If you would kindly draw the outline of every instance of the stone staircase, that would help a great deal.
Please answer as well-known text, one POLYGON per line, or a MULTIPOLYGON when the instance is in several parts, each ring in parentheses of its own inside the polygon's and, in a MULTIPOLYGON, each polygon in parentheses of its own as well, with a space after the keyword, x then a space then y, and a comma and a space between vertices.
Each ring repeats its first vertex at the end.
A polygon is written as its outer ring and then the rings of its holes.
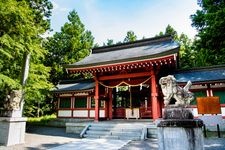
POLYGON ((131 140, 143 140, 147 138, 147 133, 149 136, 149 138, 156 138, 157 132, 156 126, 152 123, 148 124, 140 123, 115 123, 109 122, 107 123, 101 122, 97 123, 92 123, 87 125, 80 135, 81 137, 90 138, 103 138, 112 139, 131 140))

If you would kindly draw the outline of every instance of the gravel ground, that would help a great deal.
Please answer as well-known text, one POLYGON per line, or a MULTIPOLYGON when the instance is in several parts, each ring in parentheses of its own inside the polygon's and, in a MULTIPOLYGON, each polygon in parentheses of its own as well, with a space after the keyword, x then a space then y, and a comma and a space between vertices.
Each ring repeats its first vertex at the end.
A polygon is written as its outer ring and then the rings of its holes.
MULTIPOLYGON (((78 134, 71 134, 65 133, 65 128, 44 127, 29 127, 27 131, 25 138, 25 143, 23 144, 12 146, 7 147, 3 146, 0 146, 0 150, 34 150, 47 149, 55 147, 75 141, 80 139, 78 134)), ((158 149, 157 140, 152 139, 148 139, 144 141, 132 141, 128 143, 128 144, 121 148, 121 150, 156 150, 158 149)), ((206 138, 205 141, 205 150, 225 150, 225 138, 206 138)))

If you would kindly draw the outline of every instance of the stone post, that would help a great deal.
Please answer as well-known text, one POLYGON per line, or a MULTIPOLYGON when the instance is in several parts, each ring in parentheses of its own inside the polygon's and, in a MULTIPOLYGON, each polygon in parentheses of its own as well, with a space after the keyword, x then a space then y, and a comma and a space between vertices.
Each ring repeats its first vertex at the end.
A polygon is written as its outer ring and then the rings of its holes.
POLYGON ((159 149, 160 150, 202 150, 204 149, 203 140, 203 136, 202 131, 203 121, 199 119, 193 119, 193 116, 190 110, 185 108, 169 108, 165 109, 163 121, 162 119, 157 126, 158 127, 159 149))
POLYGON ((21 117, 0 117, 0 136, 1 134, 0 140, 0 144, 2 144, 6 146, 9 146, 17 144, 21 144, 25 142, 25 127, 27 118, 21 117))
POLYGON ((6 146, 12 146, 10 145, 20 144, 24 143, 25 137, 25 130, 26 122, 27 118, 22 117, 21 101, 22 97, 22 91, 20 90, 12 90, 9 96, 8 94, 4 104, 4 109, 0 111, 0 144, 2 144, 6 146))
POLYGON ((193 94, 189 90, 191 84, 190 80, 184 88, 182 88, 177 85, 176 80, 173 76, 169 75, 161 78, 159 82, 161 86, 162 92, 164 96, 164 100, 165 108, 163 114, 163 120, 160 121, 157 126, 158 128, 158 140, 159 150, 204 150, 204 144, 202 131, 203 121, 199 119, 194 119, 192 112, 188 107, 190 103, 194 98, 193 94), (175 100, 174 104, 171 104, 171 99, 175 100))

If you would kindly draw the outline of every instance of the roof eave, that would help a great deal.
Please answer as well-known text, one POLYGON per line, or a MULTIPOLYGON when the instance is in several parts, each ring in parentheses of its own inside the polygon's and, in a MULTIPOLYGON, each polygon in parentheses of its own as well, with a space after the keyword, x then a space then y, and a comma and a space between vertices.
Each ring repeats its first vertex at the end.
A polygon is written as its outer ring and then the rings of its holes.
POLYGON ((103 62, 90 64, 80 65, 76 65, 76 63, 74 64, 64 65, 64 68, 66 68, 66 70, 73 69, 71 68, 76 69, 80 69, 88 67, 95 67, 101 65, 110 65, 118 63, 122 63, 136 61, 141 61, 145 59, 151 59, 159 57, 165 57, 169 55, 177 54, 179 50, 180 46, 179 46, 175 48, 165 52, 159 54, 151 55, 144 56, 131 58, 127 59, 116 60, 112 61, 103 62))

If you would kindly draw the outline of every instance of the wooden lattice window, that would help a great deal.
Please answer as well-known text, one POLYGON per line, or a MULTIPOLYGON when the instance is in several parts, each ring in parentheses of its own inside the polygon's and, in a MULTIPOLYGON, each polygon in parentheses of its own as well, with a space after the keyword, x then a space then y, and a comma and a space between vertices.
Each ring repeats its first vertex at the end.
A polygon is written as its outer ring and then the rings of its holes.
POLYGON ((87 108, 87 97, 75 97, 74 107, 77 108, 87 108))
POLYGON ((221 104, 225 104, 225 91, 213 91, 213 96, 218 96, 220 98, 220 102, 221 104))
POLYGON ((69 97, 61 97, 60 100, 59 108, 71 108, 71 98, 69 97))

